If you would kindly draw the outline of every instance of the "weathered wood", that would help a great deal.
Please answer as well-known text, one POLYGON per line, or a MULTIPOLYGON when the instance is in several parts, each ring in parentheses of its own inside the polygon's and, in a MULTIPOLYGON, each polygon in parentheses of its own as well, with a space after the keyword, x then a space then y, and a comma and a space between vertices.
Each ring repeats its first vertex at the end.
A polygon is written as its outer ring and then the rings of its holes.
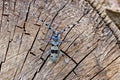
POLYGON ((118 28, 119 30, 120 28, 120 20, 119 22, 120 16, 120 12, 117 12, 107 9, 106 10, 107 15, 112 19, 110 20, 114 20, 113 21, 116 25, 118 28))
POLYGON ((113 22, 107 15, 105 11, 105 6, 102 1, 98 0, 0 0, 0 38, 0 80, 119 80, 120 75, 119 70, 120 54, 120 31, 117 27, 113 22), (59 47, 64 54, 64 57, 60 57, 59 61, 53 64, 49 59, 49 55, 44 53, 49 49, 51 45, 42 40, 48 39, 48 36, 51 36, 51 32, 46 28, 44 23, 39 20, 42 19, 47 23, 54 27, 55 29, 60 30, 69 26, 71 26, 71 29, 69 29, 62 34, 62 38, 65 42, 60 45, 59 47))

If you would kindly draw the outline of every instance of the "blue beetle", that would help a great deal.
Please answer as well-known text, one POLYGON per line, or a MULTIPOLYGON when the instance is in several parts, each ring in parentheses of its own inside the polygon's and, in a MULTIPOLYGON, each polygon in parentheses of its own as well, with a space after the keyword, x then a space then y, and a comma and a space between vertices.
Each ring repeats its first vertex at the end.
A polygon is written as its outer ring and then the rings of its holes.
MULTIPOLYGON (((52 35, 50 38, 52 39, 50 40, 48 40, 46 41, 52 44, 51 48, 46 52, 49 54, 50 54, 50 60, 53 62, 59 61, 58 60, 61 55, 63 55, 63 54, 58 47, 59 46, 61 42, 62 42, 64 41, 60 41, 60 38, 61 34, 69 28, 71 27, 68 27, 58 32, 59 31, 57 31, 48 24, 45 23, 45 25, 48 29, 52 31, 53 34, 52 35)), ((41 22, 44 22, 44 20, 41 20, 41 22)))

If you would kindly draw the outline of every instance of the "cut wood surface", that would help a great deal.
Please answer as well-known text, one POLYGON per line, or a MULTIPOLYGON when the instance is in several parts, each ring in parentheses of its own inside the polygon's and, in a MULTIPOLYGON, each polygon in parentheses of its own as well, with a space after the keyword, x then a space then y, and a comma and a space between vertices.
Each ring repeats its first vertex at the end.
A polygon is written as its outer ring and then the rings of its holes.
POLYGON ((0 80, 120 80, 120 31, 118 28, 105 12, 105 5, 101 4, 100 0, 0 0, 0 80), (54 63, 50 61, 49 57, 50 56, 44 53, 52 46, 43 40, 48 40, 48 36, 51 36, 51 31, 46 28, 44 23, 48 23, 54 28, 59 31, 71 25, 71 28, 64 32, 62 34, 61 40, 65 41, 59 46, 60 50, 64 53, 64 57, 61 56, 58 62, 54 63), (44 22, 41 22, 40 19, 44 19, 44 22))

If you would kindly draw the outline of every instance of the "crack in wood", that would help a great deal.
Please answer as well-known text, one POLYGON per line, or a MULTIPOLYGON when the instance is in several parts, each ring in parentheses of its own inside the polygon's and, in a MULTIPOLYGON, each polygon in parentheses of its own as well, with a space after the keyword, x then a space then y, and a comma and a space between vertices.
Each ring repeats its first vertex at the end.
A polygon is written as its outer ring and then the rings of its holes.
POLYGON ((30 35, 30 33, 25 33, 27 32, 23 33, 26 35, 30 35))
POLYGON ((33 24, 40 27, 42 26, 39 24, 33 24))
POLYGON ((15 7, 16 7, 17 0, 15 0, 14 3, 14 7, 13 11, 16 11, 15 7))
POLYGON ((40 66, 39 70, 35 72, 33 78, 32 76, 32 80, 34 80, 35 76, 36 78, 37 72, 38 74, 43 67, 50 55, 49 54, 45 60, 44 60, 42 65, 40 66))
POLYGON ((68 57, 76 64, 77 64, 77 62, 65 52, 66 51, 60 50, 68 57))
POLYGON ((1 61, 0 66, 0 70, 1 72, 2 64, 5 63, 7 55, 9 48, 9 44, 10 46, 11 41, 9 41, 8 44, 6 51, 4 60, 2 61, 1 61))
POLYGON ((36 71, 33 76, 31 80, 35 80, 34 79, 36 76, 38 72, 36 71))
POLYGON ((37 55, 32 52, 29 53, 32 54, 34 56, 35 56, 37 55))
POLYGON ((85 59, 95 50, 97 46, 95 46, 92 50, 81 59, 71 71, 63 78, 63 80, 67 80, 66 79, 77 67, 77 65, 78 67, 80 63, 85 59))
POLYGON ((79 75, 74 71, 73 69, 73 73, 76 75, 79 75))
POLYGON ((120 50, 120 40, 117 40, 117 43, 116 43, 119 47, 120 50))
POLYGON ((63 8, 65 8, 69 1, 69 0, 65 3, 65 5, 60 8, 55 15, 52 20, 49 26, 51 26, 53 22, 59 13, 63 8))
POLYGON ((81 35, 78 35, 78 37, 76 37, 73 41, 68 47, 65 51, 61 50, 67 57, 69 57, 76 65, 77 63, 73 58, 69 56, 66 52, 70 47, 79 37, 81 35))
POLYGON ((24 28, 17 25, 15 26, 21 29, 22 29, 24 28))
POLYGON ((7 14, 3 13, 2 16, 6 16, 9 17, 9 14, 7 14))
POLYGON ((19 68, 17 68, 13 77, 13 80, 15 80, 15 78, 17 74, 17 72, 19 68))
POLYGON ((120 55, 113 60, 106 66, 101 70, 95 74, 92 78, 89 79, 92 80, 103 71, 108 67, 115 61, 119 58, 120 58, 120 55))
POLYGON ((26 15, 26 16, 23 27, 25 32, 26 32, 25 28, 27 20, 28 20, 29 12, 30 12, 30 8, 32 1, 31 1, 28 7, 28 9, 26 15))
POLYGON ((39 28, 33 41, 31 46, 26 55, 21 68, 20 71, 21 72, 27 59, 28 55, 33 47, 34 44, 37 37, 40 30, 40 28, 39 28))

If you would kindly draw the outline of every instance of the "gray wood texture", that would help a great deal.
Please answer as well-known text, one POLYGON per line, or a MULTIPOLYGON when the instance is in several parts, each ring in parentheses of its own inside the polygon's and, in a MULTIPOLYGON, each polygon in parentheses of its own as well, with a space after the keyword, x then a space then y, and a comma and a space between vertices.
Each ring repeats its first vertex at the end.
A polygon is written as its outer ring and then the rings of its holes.
POLYGON ((99 0, 0 0, 0 80, 120 80, 120 45, 119 41, 120 37, 120 32, 118 28, 107 15, 103 5, 99 3, 99 0), (62 29, 69 26, 73 26, 72 28, 64 32, 61 39, 66 41, 60 45, 60 49, 64 52, 65 56, 60 58, 59 62, 53 63, 50 61, 48 55, 44 53, 52 46, 42 40, 47 39, 48 35, 51 35, 51 33, 39 19, 40 18, 44 20, 52 26, 58 30, 62 29), (40 57, 43 56, 44 60, 40 57))

